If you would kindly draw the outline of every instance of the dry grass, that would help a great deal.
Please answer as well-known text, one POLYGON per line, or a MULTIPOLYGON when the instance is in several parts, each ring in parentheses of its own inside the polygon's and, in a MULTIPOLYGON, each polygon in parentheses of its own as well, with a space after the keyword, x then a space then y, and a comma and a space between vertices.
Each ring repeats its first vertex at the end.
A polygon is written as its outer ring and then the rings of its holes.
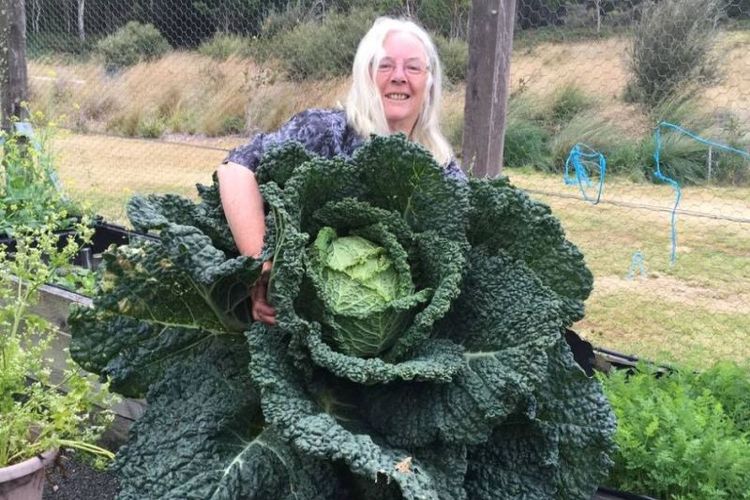
MULTIPOLYGON (((96 212, 112 222, 127 224, 125 213, 125 203, 133 194, 173 192, 189 196, 195 196, 195 183, 211 183, 211 174, 227 154, 224 150, 203 149, 201 143, 191 147, 184 144, 171 144, 135 139, 79 135, 67 135, 56 140, 55 145, 58 156, 58 171, 64 187, 74 198, 90 203, 96 212)), ((223 147, 235 146, 224 141, 223 147)))

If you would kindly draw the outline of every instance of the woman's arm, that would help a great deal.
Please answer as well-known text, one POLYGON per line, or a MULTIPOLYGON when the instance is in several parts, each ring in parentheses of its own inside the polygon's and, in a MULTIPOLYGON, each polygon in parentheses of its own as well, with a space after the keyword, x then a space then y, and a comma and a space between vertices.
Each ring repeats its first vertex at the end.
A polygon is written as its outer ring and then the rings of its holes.
POLYGON ((265 229, 263 203, 254 173, 245 167, 231 161, 218 167, 217 172, 221 202, 232 235, 241 254, 257 258, 261 254, 265 229))
MULTIPOLYGON (((241 254, 257 258, 261 255, 265 230, 263 202, 254 173, 245 167, 231 161, 218 167, 217 172, 221 202, 232 235, 241 254)), ((266 298, 268 277, 272 263, 266 262, 263 267, 263 273, 260 278, 253 286, 251 290, 251 300, 253 319, 271 325, 275 324, 275 309, 268 303, 266 298)))

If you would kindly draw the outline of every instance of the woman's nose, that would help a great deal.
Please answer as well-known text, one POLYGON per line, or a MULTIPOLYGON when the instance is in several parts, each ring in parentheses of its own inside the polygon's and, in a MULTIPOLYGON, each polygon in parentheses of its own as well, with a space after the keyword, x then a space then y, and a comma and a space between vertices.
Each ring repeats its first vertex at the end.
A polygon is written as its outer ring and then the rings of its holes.
POLYGON ((396 64, 391 74, 391 82, 406 82, 406 77, 403 65, 401 65, 396 64))

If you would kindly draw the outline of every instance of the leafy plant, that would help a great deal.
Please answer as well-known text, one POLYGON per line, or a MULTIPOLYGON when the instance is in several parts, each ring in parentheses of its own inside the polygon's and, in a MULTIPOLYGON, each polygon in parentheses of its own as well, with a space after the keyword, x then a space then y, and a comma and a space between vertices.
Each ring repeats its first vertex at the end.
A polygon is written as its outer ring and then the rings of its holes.
POLYGON ((607 396, 612 404, 618 420, 616 439, 618 447, 610 480, 615 487, 628 491, 638 492, 665 499, 750 498, 750 477, 747 473, 750 462, 750 444, 746 402, 750 380, 747 370, 734 365, 720 364, 699 375, 684 371, 657 378, 653 369, 642 364, 634 375, 618 372, 602 378, 607 396))
POLYGON ((531 121, 517 118, 511 118, 506 132, 504 146, 504 162, 507 167, 518 168, 531 165, 540 170, 548 170, 550 161, 550 153, 549 148, 550 134, 541 126, 531 121))
MULTIPOLYGON (((48 226, 18 234, 16 253, 9 255, 3 246, 0 251, 0 467, 20 462, 54 448, 71 447, 114 458, 113 453, 91 444, 111 419, 109 412, 94 410, 110 401, 105 387, 97 388, 95 377, 85 374, 67 358, 69 364, 60 377, 55 376, 48 365, 51 343, 58 332, 56 327, 31 311, 38 298, 39 288, 53 276, 57 270, 68 265, 69 260, 80 250, 80 244, 71 236, 62 248, 58 248, 58 238, 48 226)), ((77 236, 84 240, 91 237, 92 230, 80 223, 76 228, 77 236)))
POLYGON ((238 256, 221 210, 216 186, 200 188, 201 204, 174 195, 137 197, 128 204, 131 221, 139 230, 158 230, 162 240, 117 248, 105 257, 103 279, 92 309, 79 308, 71 314, 73 356, 83 367, 110 380, 113 388, 128 396, 146 396, 150 406, 118 457, 123 499, 151 497, 434 499, 545 498, 589 498, 609 468, 614 419, 596 381, 582 374, 561 334, 565 327, 583 316, 583 301, 591 291, 592 278, 579 251, 564 236, 560 225, 546 206, 536 203, 504 180, 450 180, 425 150, 400 136, 372 138, 351 160, 316 158, 294 143, 266 155, 256 175, 268 210, 265 256, 257 260, 238 256), (249 322, 248 285, 259 276, 262 261, 272 257, 274 264, 269 280, 270 299, 277 309, 277 326, 249 322))
POLYGON ((151 24, 142 24, 136 21, 130 21, 114 33, 97 42, 96 47, 97 52, 101 54, 104 59, 105 65, 110 69, 116 69, 130 66, 144 60, 149 60, 157 58, 164 54, 170 49, 170 45, 156 27, 151 24))
POLYGON ((566 84, 556 90, 552 98, 551 113, 552 111, 552 118, 557 125, 564 125, 575 116, 591 108, 592 106, 592 99, 580 88, 572 84, 566 84))
POLYGON ((715 38, 717 24, 722 8, 722 2, 715 0, 666 0, 659 2, 648 1, 644 6, 640 22, 635 28, 631 57, 631 66, 632 78, 626 91, 626 96, 631 100, 653 105, 671 96, 687 84, 692 84, 712 78, 716 73, 718 64, 710 57, 715 38))
POLYGON ((56 273, 50 277, 49 283, 61 286, 70 290, 86 296, 92 296, 95 292, 97 280, 96 272, 94 270, 76 266, 68 266, 65 268, 58 269, 56 273))
POLYGON ((250 50, 250 39, 235 35, 218 32, 211 39, 204 42, 197 49, 199 53, 217 60, 226 60, 233 56, 243 57, 248 55, 250 50))
POLYGON ((64 230, 70 228, 82 214, 82 209, 65 195, 60 186, 54 164, 54 158, 49 145, 56 129, 51 124, 45 123, 41 114, 36 113, 31 117, 35 133, 7 133, 0 130, 0 143, 2 143, 2 155, 0 159, 0 233, 13 238, 16 230, 50 227, 54 230, 64 230))
POLYGON ((460 82, 465 80, 468 66, 469 54, 468 45, 466 41, 456 38, 449 39, 436 34, 433 38, 437 48, 442 66, 443 74, 450 82, 455 83, 460 82))
POLYGON ((279 33, 268 45, 270 55, 279 59, 288 77, 293 80, 318 79, 348 75, 351 71, 355 53, 359 42, 371 25, 376 16, 371 9, 358 9, 346 14, 335 13, 331 14, 321 21, 310 20, 298 25, 290 31, 279 33))

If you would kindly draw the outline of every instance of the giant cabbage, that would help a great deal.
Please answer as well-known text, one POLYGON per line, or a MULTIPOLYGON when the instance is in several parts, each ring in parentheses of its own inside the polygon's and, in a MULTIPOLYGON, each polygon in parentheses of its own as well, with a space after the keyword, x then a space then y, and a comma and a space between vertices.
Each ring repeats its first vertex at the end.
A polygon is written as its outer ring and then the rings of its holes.
POLYGON ((546 206, 532 200, 505 179, 457 181, 446 177, 427 151, 399 136, 373 138, 350 159, 321 159, 292 143, 266 155, 256 177, 268 209, 265 253, 259 261, 238 256, 221 211, 216 185, 202 188, 200 204, 175 196, 134 197, 128 209, 135 228, 158 232, 161 238, 114 249, 106 258, 102 283, 92 309, 79 308, 71 315, 73 356, 83 366, 109 379, 125 396, 146 396, 150 406, 117 456, 123 499, 159 498, 402 499, 589 499, 612 462, 614 418, 596 380, 587 378, 575 362, 561 332, 583 315, 583 302, 591 291, 592 279, 577 248, 565 239, 560 225, 546 206), (269 295, 278 312, 276 327, 248 321, 248 285, 259 276, 261 259, 274 259, 269 295))

